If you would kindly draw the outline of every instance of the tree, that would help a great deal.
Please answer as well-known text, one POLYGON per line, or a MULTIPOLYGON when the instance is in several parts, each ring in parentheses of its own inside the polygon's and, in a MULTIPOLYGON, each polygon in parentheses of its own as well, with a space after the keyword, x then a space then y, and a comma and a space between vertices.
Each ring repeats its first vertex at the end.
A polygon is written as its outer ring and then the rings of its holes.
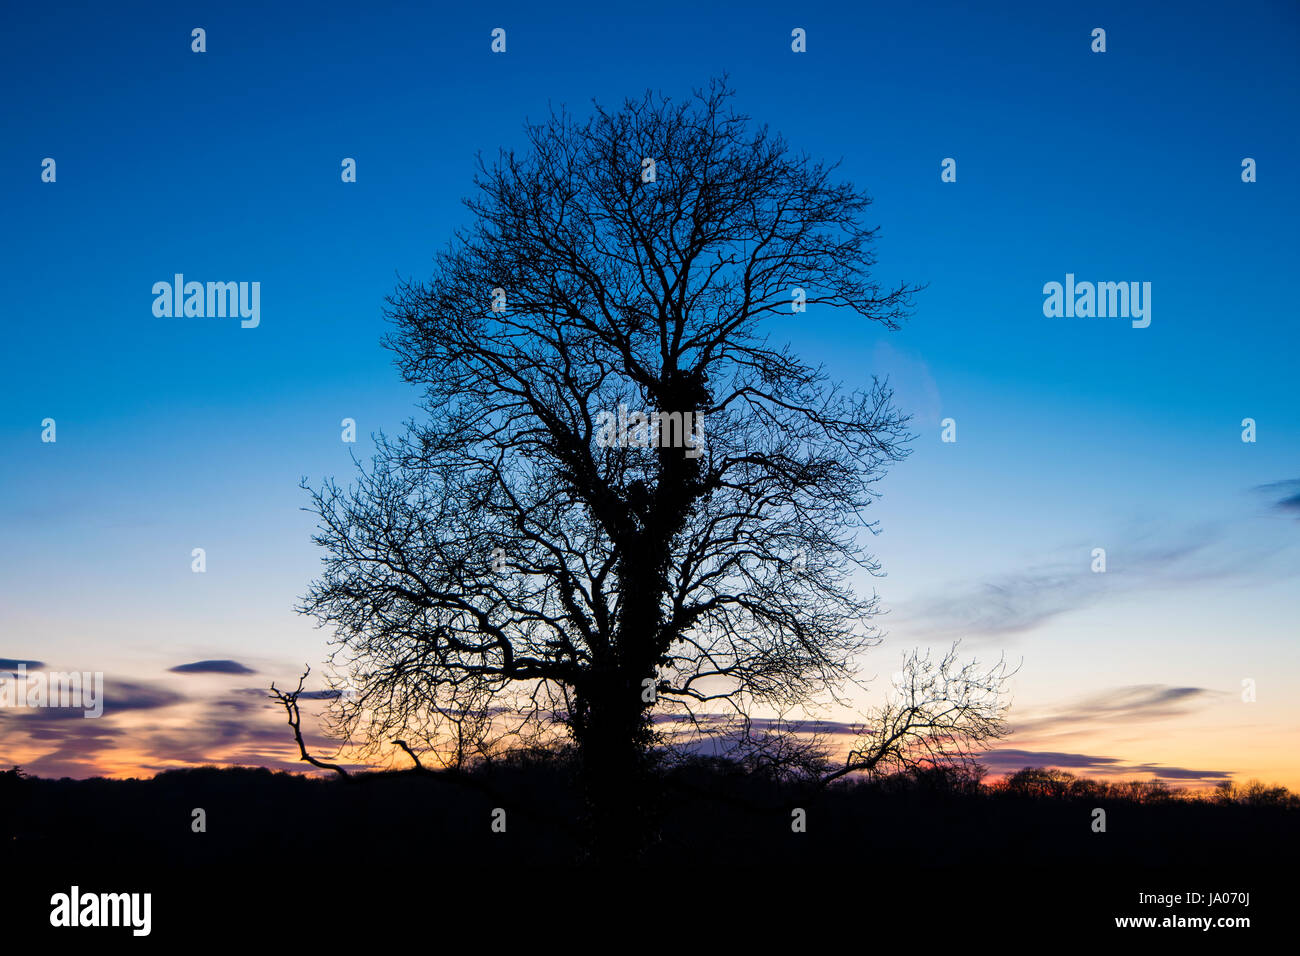
POLYGON ((325 567, 301 607, 336 629, 334 664, 349 671, 354 694, 337 702, 339 730, 376 745, 399 737, 433 746, 450 725, 494 733, 567 734, 580 758, 597 853, 632 853, 645 803, 644 775, 669 723, 721 709, 742 719, 758 706, 787 710, 838 697, 855 675, 857 654, 877 641, 876 598, 856 594, 850 576, 879 569, 859 540, 880 477, 906 453, 906 424, 884 382, 849 391, 766 336, 769 319, 804 308, 847 313, 894 330, 910 308, 914 286, 883 290, 872 277, 874 230, 863 223, 871 198, 732 108, 724 80, 681 103, 650 94, 580 122, 563 110, 525 128, 526 147, 479 163, 468 225, 457 230, 426 281, 403 280, 388 301, 389 345, 405 380, 423 389, 423 416, 397 437, 378 436, 375 458, 346 491, 331 480, 311 491, 325 567))
POLYGON ((936 662, 929 655, 914 651, 908 655, 896 681, 895 694, 856 728, 856 738, 840 766, 823 776, 825 783, 856 771, 874 775, 906 773, 946 780, 979 780, 984 771, 975 758, 988 742, 1007 737, 1003 691, 1006 683, 1014 674, 1003 659, 983 669, 976 660, 960 662, 956 643, 936 662))

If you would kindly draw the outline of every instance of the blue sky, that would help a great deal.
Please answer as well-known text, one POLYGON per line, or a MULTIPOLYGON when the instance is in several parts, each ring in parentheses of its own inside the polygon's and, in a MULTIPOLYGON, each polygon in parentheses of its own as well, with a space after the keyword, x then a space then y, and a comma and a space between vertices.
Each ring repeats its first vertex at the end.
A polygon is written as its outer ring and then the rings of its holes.
POLYGON ((874 195, 881 280, 929 283, 908 326, 893 335, 812 310, 772 327, 845 382, 889 373, 917 434, 913 455, 880 486, 878 551, 890 576, 876 584, 891 612, 882 675, 903 647, 962 636, 984 651, 1024 658, 1016 705, 1034 713, 1130 687, 1197 688, 1173 716, 1139 712, 1073 744, 1096 756, 1300 780, 1294 752, 1297 596, 1297 512, 1278 507, 1300 478, 1295 302, 1300 8, 1284 2, 1248 6, 1014 3, 992 12, 964 4, 496 4, 455 11, 429 5, 138 4, 126 9, 26 5, 12 11, 0 45, 4 348, 0 380, 0 654, 175 684, 168 667, 206 658, 239 659, 270 681, 323 656, 325 636, 291 610, 318 566, 299 480, 351 475, 350 448, 365 456, 370 431, 397 428, 414 406, 380 344, 382 300, 400 276, 419 276, 462 218, 476 153, 520 143, 520 123, 563 103, 579 113, 653 88, 678 97, 727 71, 742 109, 814 156, 842 160, 844 173, 874 195), (153 317, 151 285, 180 271, 190 279, 260 281, 262 323, 153 317), (1070 272, 1082 280, 1152 282, 1152 323, 1043 317, 1041 286, 1070 272), (1230 705, 1241 676, 1268 679, 1253 710, 1230 705), (1087 572, 1092 547, 1108 548, 1105 583, 1087 572), (362 442, 339 442, 341 418, 355 418, 362 442), (207 549, 208 573, 190 573, 191 548, 207 549), (489 52, 492 28, 507 29, 507 54, 489 52), (958 442, 939 442, 939 421, 956 419, 958 442), (39 442, 44 417, 57 419, 57 444, 39 442), (191 53, 191 28, 207 29, 207 53, 191 53), (342 158, 357 159, 358 182, 340 182, 342 158), (1240 442, 1242 418, 1258 421, 1258 442, 1240 442), (792 28, 807 30, 808 52, 790 52, 792 28), (957 183, 939 181, 943 158, 957 159, 957 183), (1258 182, 1241 182, 1242 158, 1257 160, 1258 182), (57 160, 57 182, 41 183, 42 158, 57 160), (1107 52, 1090 51, 1092 28, 1107 30, 1107 52))

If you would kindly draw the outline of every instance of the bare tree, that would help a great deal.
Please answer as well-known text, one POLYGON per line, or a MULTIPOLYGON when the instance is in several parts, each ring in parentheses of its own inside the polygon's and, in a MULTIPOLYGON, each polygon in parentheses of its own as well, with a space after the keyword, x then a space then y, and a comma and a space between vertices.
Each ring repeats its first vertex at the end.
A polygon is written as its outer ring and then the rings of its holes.
POLYGON ((1004 686, 1014 673, 1003 659, 984 669, 974 660, 962 662, 958 658, 956 642, 936 663, 929 653, 910 652, 895 682, 895 694, 857 728, 857 735, 841 766, 823 776, 825 783, 855 772, 878 776, 928 767, 973 770, 977 756, 990 741, 1001 739, 1009 734, 1004 719, 1007 708, 1004 686))
MULTIPOLYGON (((605 853, 628 851, 629 827, 645 810, 640 783, 657 739, 653 716, 729 706, 741 718, 758 706, 786 710, 840 695, 854 675, 856 654, 880 639, 871 622, 877 599, 856 594, 850 576, 879 569, 859 541, 879 478, 905 454, 906 424, 882 382, 849 391, 766 337, 766 320, 805 307, 824 317, 839 311, 893 330, 906 314, 914 287, 881 288, 871 276, 876 230, 863 223, 871 199, 829 166, 792 152, 783 139, 732 111, 724 80, 682 102, 650 94, 580 122, 563 110, 525 128, 527 147, 479 164, 468 224, 437 257, 429 281, 403 281, 389 300, 390 348, 405 379, 424 390, 423 416, 398 437, 378 436, 375 459, 346 490, 331 481, 311 491, 326 565, 301 607, 336 629, 334 664, 353 673, 356 695, 340 702, 343 730, 372 741, 435 739, 451 715, 483 714, 477 732, 567 733, 581 754, 593 828, 605 853)), ((892 743, 872 766, 897 753, 892 743)))
MULTIPOLYGON (((734 758, 750 771, 824 786, 849 775, 880 777, 916 771, 956 772, 962 779, 979 775, 978 755, 992 742, 1008 736, 1006 685, 1015 672, 1002 657, 991 666, 981 666, 977 660, 959 660, 957 641, 937 661, 929 651, 911 650, 892 682, 892 688, 880 705, 859 714, 859 720, 848 723, 811 718, 799 710, 759 720, 745 720, 739 728, 725 721, 720 728, 709 718, 692 720, 686 734, 692 742, 706 738, 722 738, 734 758), (846 749, 842 743, 846 736, 851 741, 846 749)), ((864 691, 869 688, 865 682, 850 681, 864 691)))

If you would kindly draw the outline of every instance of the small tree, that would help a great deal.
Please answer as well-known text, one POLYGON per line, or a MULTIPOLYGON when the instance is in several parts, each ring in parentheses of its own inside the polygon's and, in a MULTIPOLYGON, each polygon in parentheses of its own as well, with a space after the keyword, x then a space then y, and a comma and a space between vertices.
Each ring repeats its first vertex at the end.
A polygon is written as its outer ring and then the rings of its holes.
POLYGON ((944 779, 979 779, 984 773, 976 758, 989 742, 1006 737, 1004 686, 1014 673, 1001 658, 995 665, 982 668, 977 661, 959 661, 957 643, 936 662, 928 653, 912 652, 906 659, 893 696, 857 729, 857 737, 841 766, 825 775, 826 782, 858 771, 876 775, 904 772, 935 772, 944 779))

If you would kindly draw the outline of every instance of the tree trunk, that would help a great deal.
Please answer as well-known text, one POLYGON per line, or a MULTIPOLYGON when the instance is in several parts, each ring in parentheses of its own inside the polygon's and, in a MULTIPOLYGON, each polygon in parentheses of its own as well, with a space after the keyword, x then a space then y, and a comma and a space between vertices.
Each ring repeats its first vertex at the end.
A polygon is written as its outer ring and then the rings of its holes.
POLYGON ((586 854, 593 863, 625 863, 638 858, 655 836, 654 780, 650 772, 652 760, 650 749, 652 736, 648 713, 641 699, 640 682, 616 677, 607 681, 594 681, 594 693, 579 697, 579 708, 573 726, 581 757, 580 769, 585 808, 586 854))

